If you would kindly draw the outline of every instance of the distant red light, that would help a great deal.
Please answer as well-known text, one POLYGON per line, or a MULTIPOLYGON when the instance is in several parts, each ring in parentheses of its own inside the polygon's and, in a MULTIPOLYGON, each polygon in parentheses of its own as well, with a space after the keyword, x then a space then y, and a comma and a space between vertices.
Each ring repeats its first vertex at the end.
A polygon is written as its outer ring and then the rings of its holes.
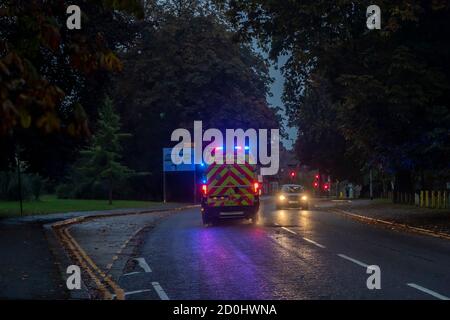
POLYGON ((291 177, 295 177, 296 173, 295 172, 291 172, 290 176, 291 174, 291 177))
POLYGON ((318 182, 314 182, 314 187, 317 188, 318 186, 318 182))

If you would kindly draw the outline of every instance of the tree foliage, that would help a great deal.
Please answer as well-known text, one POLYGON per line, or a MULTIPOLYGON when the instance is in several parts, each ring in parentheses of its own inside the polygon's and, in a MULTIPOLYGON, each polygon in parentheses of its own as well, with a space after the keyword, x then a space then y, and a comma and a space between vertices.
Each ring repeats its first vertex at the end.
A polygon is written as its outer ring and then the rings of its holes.
MULTIPOLYGON (((281 54, 289 54, 289 59, 284 68, 286 79, 284 99, 292 124, 299 126, 298 155, 313 165, 326 166, 336 172, 344 159, 336 154, 346 153, 347 164, 356 163, 349 171, 370 166, 379 168, 400 176, 404 173, 431 170, 448 176, 450 133, 449 87, 450 83, 450 44, 445 40, 450 34, 450 14, 448 2, 439 0, 427 1, 411 0, 381 1, 377 3, 382 11, 382 30, 366 29, 366 11, 369 1, 271 1, 219 1, 227 9, 233 23, 247 40, 255 38, 270 51, 271 57, 275 59, 281 54)), ((406 183, 405 188, 411 188, 411 183, 406 183)))
POLYGON ((133 132, 133 136, 126 144, 127 163, 133 168, 154 173, 153 179, 148 181, 147 189, 156 194, 160 192, 160 174, 162 163, 162 148, 174 145, 170 140, 172 131, 177 128, 192 129, 194 120, 202 120, 205 128, 279 128, 277 109, 270 108, 266 100, 271 80, 268 74, 268 64, 252 51, 251 47, 239 44, 235 39, 235 34, 229 31, 218 16, 204 12, 201 8, 196 12, 191 6, 185 10, 179 7, 176 11, 161 9, 159 16, 142 27, 140 35, 141 39, 134 48, 121 57, 124 64, 124 71, 117 80, 114 92, 114 97, 121 113, 125 129, 129 132, 133 132))
POLYGON ((61 128, 62 112, 68 118, 73 117, 66 128, 70 133, 75 134, 87 129, 84 122, 77 118, 83 115, 75 101, 63 100, 79 88, 75 88, 76 77, 85 77, 100 70, 119 71, 123 67, 110 46, 115 44, 102 29, 107 21, 116 20, 116 26, 120 26, 120 19, 115 17, 114 10, 126 10, 137 13, 139 1, 128 0, 124 1, 90 1, 89 6, 82 1, 44 1, 40 0, 18 1, 4 1, 0 8, 0 70, 1 78, 0 95, 1 99, 0 118, 0 134, 4 134, 16 126, 27 128, 34 126, 50 133, 61 128), (81 30, 71 31, 66 29, 67 7, 72 4, 79 4, 83 11, 83 22, 81 30))
POLYGON ((108 195, 110 203, 112 203, 113 191, 113 187, 117 182, 130 176, 134 171, 121 164, 122 152, 121 140, 130 135, 120 133, 120 118, 114 109, 113 102, 108 96, 99 111, 99 119, 97 123, 96 133, 92 137, 91 145, 86 149, 81 151, 81 157, 74 171, 73 182, 75 188, 90 188, 93 186, 106 184, 108 187, 108 195))
POLYGON ((136 19, 131 14, 142 17, 142 9, 138 0, 127 0, 119 1, 103 0, 83 1, 5 0, 0 3, 0 146, 2 153, 0 160, 0 167, 7 168, 13 161, 15 146, 20 145, 25 152, 20 156, 30 164, 30 170, 53 176, 64 173, 66 167, 85 138, 90 135, 89 119, 94 120, 97 115, 97 106, 107 87, 110 76, 122 70, 122 64, 117 55, 117 51, 123 50, 132 44, 136 19), (82 11, 82 30, 67 30, 66 25, 66 10, 69 5, 79 5, 82 11))

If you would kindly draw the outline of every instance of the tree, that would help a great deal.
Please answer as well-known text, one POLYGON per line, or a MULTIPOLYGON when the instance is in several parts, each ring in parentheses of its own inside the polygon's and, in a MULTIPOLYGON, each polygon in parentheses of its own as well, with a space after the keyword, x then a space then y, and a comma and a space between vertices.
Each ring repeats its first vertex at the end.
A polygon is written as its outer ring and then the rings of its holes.
POLYGON ((92 139, 91 147, 80 152, 82 156, 78 165, 75 170, 77 179, 73 182, 91 185, 99 183, 106 183, 108 187, 108 194, 109 204, 112 204, 114 184, 119 180, 126 178, 133 174, 133 170, 121 164, 121 139, 130 136, 129 134, 119 133, 120 129, 120 118, 114 111, 113 102, 108 96, 99 111, 99 118, 96 131, 92 139))
POLYGON ((229 31, 217 15, 201 12, 189 6, 189 10, 164 11, 152 21, 158 21, 156 26, 151 22, 141 26, 141 40, 134 49, 121 56, 125 68, 114 88, 114 98, 121 114, 125 130, 134 134, 125 145, 126 163, 135 169, 154 173, 152 181, 148 181, 145 190, 151 190, 155 198, 160 195, 162 156, 162 148, 173 145, 170 140, 172 131, 177 128, 192 128, 194 120, 203 120, 204 127, 223 128, 279 128, 279 123, 275 108, 269 106, 266 99, 271 81, 268 72, 268 64, 252 51, 250 46, 242 45, 235 41, 235 33, 229 31))
MULTIPOLYGON (((396 191, 412 191, 414 178, 421 172, 429 170, 440 174, 441 184, 449 177, 448 160, 450 141, 450 89, 450 44, 441 40, 450 36, 450 4, 446 1, 418 1, 413 0, 381 1, 377 3, 382 9, 382 31, 366 30, 366 9, 370 2, 338 1, 274 1, 264 0, 238 1, 216 1, 224 5, 232 22, 245 40, 257 39, 270 53, 271 58, 275 60, 280 54, 289 54, 289 59, 283 70, 286 77, 284 100, 291 118, 291 123, 299 126, 299 142, 317 140, 316 148, 310 143, 308 149, 317 154, 326 153, 325 148, 335 149, 332 140, 338 140, 348 153, 357 157, 355 170, 371 167, 381 168, 395 177, 396 191), (321 105, 323 115, 317 118, 328 121, 316 121, 310 117, 321 105), (316 94, 326 88, 327 103, 323 104, 323 96, 316 94)), ((338 170, 342 157, 337 157, 329 163, 331 170, 338 170)), ((308 157, 308 153, 298 153, 299 158, 308 157)))
POLYGON ((2 153, 0 160, 0 168, 6 169, 13 165, 15 145, 19 144, 24 150, 20 157, 29 163, 31 171, 56 178, 65 173, 66 165, 73 161, 79 148, 91 134, 88 120, 94 121, 98 113, 96 107, 108 87, 110 76, 122 70, 122 65, 117 56, 117 51, 123 50, 132 45, 134 30, 137 26, 136 17, 142 17, 142 9, 139 0, 46 1, 40 0, 21 1, 13 0, 0 1, 0 146, 2 153), (66 25, 66 10, 69 5, 79 5, 82 11, 82 30, 67 30, 66 25))

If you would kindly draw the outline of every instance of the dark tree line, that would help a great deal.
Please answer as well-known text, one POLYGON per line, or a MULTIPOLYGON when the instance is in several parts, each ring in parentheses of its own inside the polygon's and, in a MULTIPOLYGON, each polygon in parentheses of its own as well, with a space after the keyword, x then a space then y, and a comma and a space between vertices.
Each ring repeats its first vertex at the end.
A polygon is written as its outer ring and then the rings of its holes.
POLYGON ((219 13, 205 9, 201 4, 193 5, 196 1, 186 1, 184 6, 178 1, 178 6, 159 8, 159 14, 143 24, 135 47, 123 56, 124 70, 121 76, 116 79, 113 95, 122 116, 125 131, 134 134, 125 145, 126 162, 131 167, 151 174, 150 178, 141 178, 144 192, 160 193, 162 181, 161 169, 162 163, 162 148, 173 145, 169 138, 173 130, 179 128, 192 129, 194 120, 202 120, 205 128, 278 128, 279 124, 275 109, 269 108, 266 99, 271 81, 268 75, 268 64, 252 51, 249 45, 236 42, 236 34, 228 30, 219 13))
POLYGON ((366 29, 366 9, 371 1, 266 1, 262 0, 238 1, 219 1, 244 40, 250 41, 255 39, 269 51, 272 59, 276 60, 279 55, 285 54, 290 57, 283 69, 286 81, 283 99, 288 111, 290 123, 300 128, 296 149, 297 155, 303 162, 329 172, 339 178, 347 178, 372 168, 394 177, 396 191, 411 191, 415 188, 443 188, 450 177, 450 43, 446 40, 450 35, 450 5, 448 1, 438 0, 428 1, 412 0, 378 1, 382 14, 382 30, 370 30, 366 29))
POLYGON ((88 121, 97 116, 97 109, 108 87, 104 84, 122 69, 122 62, 118 59, 116 48, 127 46, 132 38, 134 27, 130 22, 143 14, 138 0, 110 1, 105 0, 83 1, 53 1, 33 0, 27 1, 8 0, 0 2, 0 148, 2 152, 0 159, 0 168, 4 169, 11 166, 17 153, 20 152, 20 158, 27 162, 30 170, 41 172, 46 175, 57 177, 65 172, 66 165, 76 156, 77 150, 92 132, 88 121), (66 30, 67 8, 71 4, 79 5, 83 9, 82 30, 66 30))
POLYGON ((121 127, 115 125, 111 132, 127 132, 131 135, 114 148, 123 154, 111 159, 111 164, 119 158, 118 166, 124 165, 145 175, 130 175, 128 182, 117 182, 121 197, 158 198, 161 192, 162 147, 170 146, 171 131, 180 127, 190 128, 195 120, 203 120, 205 125, 220 128, 279 128, 277 110, 269 107, 266 101, 271 80, 268 75, 268 64, 245 43, 240 43, 223 15, 212 3, 203 1, 146 1, 146 8, 140 7, 141 1, 73 1, 69 4, 78 4, 83 12, 82 30, 67 31, 65 25, 67 1, 27 1, 6 1, 0 5, 0 147, 2 151, 0 171, 13 170, 17 154, 27 165, 27 171, 40 173, 55 185, 63 183, 58 190, 64 196, 93 197, 104 193, 108 172, 99 173, 98 166, 88 164, 106 160, 105 154, 98 153, 99 138, 108 131, 98 112, 107 94, 111 97, 121 120, 121 127), (74 181, 79 188, 73 188, 74 181))

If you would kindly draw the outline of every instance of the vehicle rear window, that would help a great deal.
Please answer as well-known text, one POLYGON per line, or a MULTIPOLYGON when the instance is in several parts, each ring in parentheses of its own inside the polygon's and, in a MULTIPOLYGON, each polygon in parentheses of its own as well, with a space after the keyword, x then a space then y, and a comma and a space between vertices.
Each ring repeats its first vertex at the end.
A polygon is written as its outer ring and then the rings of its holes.
POLYGON ((289 193, 299 193, 304 191, 304 187, 302 186, 283 186, 282 188, 282 192, 289 193))

